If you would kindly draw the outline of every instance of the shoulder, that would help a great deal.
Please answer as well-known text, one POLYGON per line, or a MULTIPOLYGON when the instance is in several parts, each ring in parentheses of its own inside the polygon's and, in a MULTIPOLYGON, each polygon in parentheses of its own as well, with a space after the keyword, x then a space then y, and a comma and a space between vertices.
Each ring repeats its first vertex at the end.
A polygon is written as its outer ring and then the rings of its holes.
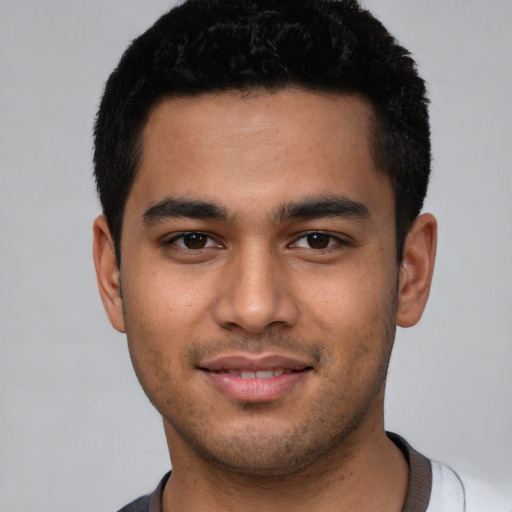
POLYGON ((512 503, 500 496, 498 492, 484 482, 470 478, 455 471, 448 466, 440 462, 432 461, 432 486, 431 497, 427 512, 436 512, 440 511, 447 512, 455 511, 476 512, 512 512, 512 503))
POLYGON ((154 491, 150 494, 140 497, 121 508, 118 512, 162 512, 162 496, 164 487, 172 472, 168 472, 162 479, 154 491))
POLYGON ((118 512, 149 512, 149 503, 152 495, 145 495, 135 500, 121 508, 118 512))
POLYGON ((487 483, 466 477, 461 477, 466 490, 467 512, 484 512, 488 511, 499 512, 512 512, 512 500, 507 499, 490 486, 487 483))

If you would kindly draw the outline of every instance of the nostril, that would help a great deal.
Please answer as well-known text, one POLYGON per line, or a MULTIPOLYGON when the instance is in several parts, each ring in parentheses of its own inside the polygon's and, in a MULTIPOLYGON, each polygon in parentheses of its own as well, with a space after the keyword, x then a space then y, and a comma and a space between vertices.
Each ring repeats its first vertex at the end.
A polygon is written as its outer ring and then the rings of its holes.
POLYGON ((244 268, 236 272, 230 272, 222 282, 218 298, 212 305, 212 314, 215 322, 223 328, 228 330, 241 329, 246 333, 252 335, 258 335, 271 328, 294 325, 298 316, 298 310, 287 289, 286 284, 280 276, 276 276, 276 266, 261 262, 262 256, 256 261, 252 254, 252 264, 246 262, 244 268))

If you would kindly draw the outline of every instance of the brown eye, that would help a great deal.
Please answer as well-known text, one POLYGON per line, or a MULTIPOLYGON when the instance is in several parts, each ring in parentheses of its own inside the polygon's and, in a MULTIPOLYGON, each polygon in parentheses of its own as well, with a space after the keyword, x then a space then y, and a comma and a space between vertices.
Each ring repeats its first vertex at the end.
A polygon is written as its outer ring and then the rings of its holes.
POLYGON ((204 260, 212 257, 225 246, 210 234, 198 231, 187 231, 176 234, 171 238, 166 240, 162 240, 163 247, 177 258, 184 258, 193 261, 199 261, 198 258, 204 260))
POLYGON ((183 244, 186 248, 191 249, 202 249, 206 247, 210 238, 206 235, 201 233, 195 232, 191 233, 187 233, 182 236, 183 244))
POLYGON ((312 233, 306 236, 306 240, 309 247, 313 249, 324 249, 328 247, 331 243, 332 237, 324 233, 312 233))
POLYGON ((313 231, 305 234, 291 244, 291 247, 316 251, 320 251, 333 248, 337 246, 341 247, 346 245, 343 239, 334 235, 325 232, 317 231, 313 231))

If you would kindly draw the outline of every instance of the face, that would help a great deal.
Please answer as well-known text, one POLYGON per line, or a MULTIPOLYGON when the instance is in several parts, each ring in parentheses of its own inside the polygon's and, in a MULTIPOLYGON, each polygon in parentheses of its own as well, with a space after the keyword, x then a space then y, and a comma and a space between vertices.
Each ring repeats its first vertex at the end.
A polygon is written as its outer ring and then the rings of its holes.
MULTIPOLYGON (((187 456, 241 471, 281 473, 295 471, 347 446, 382 426, 382 403, 386 371, 394 336, 399 296, 404 287, 397 279, 399 271, 395 253, 394 200, 388 177, 377 171, 371 155, 368 105, 355 97, 318 94, 292 89, 271 93, 229 93, 163 101, 152 112, 143 133, 141 166, 126 203, 121 248, 120 287, 101 292, 114 327, 127 333, 133 365, 144 390, 163 417, 173 457, 187 456)), ((112 251, 107 228, 97 229, 97 246, 112 251)), ((118 279, 112 256, 108 256, 111 270, 112 284, 118 279)))

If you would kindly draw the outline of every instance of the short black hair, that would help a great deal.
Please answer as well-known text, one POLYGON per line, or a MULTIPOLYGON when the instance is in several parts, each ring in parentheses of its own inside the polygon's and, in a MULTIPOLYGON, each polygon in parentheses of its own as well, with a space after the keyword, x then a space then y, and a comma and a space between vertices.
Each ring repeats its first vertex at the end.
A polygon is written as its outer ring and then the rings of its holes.
POLYGON ((100 201, 115 243, 116 257, 119 265, 124 206, 139 166, 141 132, 152 108, 165 97, 193 96, 203 93, 236 90, 266 89, 272 91, 287 87, 297 87, 312 91, 357 95, 367 100, 372 108, 373 155, 378 169, 389 176, 394 192, 395 204, 397 258, 401 259, 405 239, 413 221, 420 213, 427 190, 430 172, 430 134, 425 83, 418 75, 415 64, 408 51, 398 44, 381 23, 354 0, 189 0, 166 13, 149 29, 131 43, 107 82, 95 123, 94 171, 100 201))

